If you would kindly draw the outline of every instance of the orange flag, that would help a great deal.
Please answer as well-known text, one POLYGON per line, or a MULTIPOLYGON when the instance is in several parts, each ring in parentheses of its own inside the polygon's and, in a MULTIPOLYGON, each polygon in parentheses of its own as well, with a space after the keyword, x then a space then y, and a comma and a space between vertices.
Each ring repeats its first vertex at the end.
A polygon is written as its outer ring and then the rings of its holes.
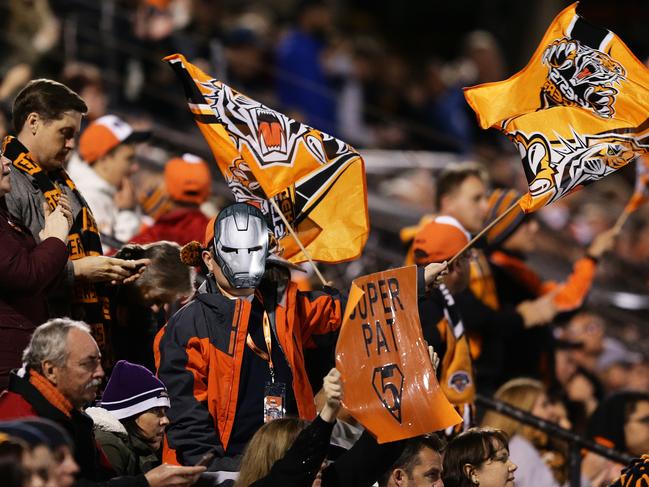
POLYGON ((360 423, 374 435, 379 443, 391 442, 445 429, 460 423, 461 419, 442 391, 437 381, 423 337, 418 312, 417 297, 416 266, 411 266, 363 276, 353 281, 336 349, 336 365, 342 375, 344 394, 343 404, 360 423))
POLYGON ((465 89, 465 97, 475 112, 482 128, 494 127, 506 134, 519 150, 529 185, 529 192, 520 203, 524 212, 531 212, 610 174, 649 150, 649 72, 614 32, 592 25, 576 14, 576 3, 560 13, 550 26, 529 63, 524 69, 505 81, 485 84, 465 89))
POLYGON ((191 64, 179 53, 165 58, 182 82, 189 108, 236 200, 256 204, 267 216, 279 245, 275 251, 293 262, 307 261, 268 199, 273 198, 313 259, 317 261, 336 263, 357 258, 362 252, 369 233, 369 224, 364 162, 358 152, 344 142, 292 119, 240 93, 191 64))

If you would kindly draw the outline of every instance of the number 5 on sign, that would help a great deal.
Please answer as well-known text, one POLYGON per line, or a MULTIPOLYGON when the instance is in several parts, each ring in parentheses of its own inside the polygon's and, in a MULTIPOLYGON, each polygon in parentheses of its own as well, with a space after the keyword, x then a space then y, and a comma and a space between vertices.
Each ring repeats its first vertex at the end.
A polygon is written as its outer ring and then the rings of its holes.
POLYGON ((336 350, 336 365, 342 375, 344 391, 343 404, 358 421, 376 437, 379 443, 394 441, 444 429, 459 423, 461 419, 443 393, 437 381, 422 334, 417 305, 417 278, 416 267, 412 266, 377 273, 361 277, 353 281, 336 350))

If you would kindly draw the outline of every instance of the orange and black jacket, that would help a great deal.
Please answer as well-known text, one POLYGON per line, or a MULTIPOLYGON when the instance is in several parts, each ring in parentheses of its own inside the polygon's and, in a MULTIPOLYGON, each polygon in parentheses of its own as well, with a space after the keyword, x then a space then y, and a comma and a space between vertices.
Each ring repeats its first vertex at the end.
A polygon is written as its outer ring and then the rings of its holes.
MULTIPOLYGON (((206 452, 216 452, 216 458, 207 469, 211 471, 236 471, 238 460, 225 455, 231 437, 239 395, 239 385, 242 362, 251 315, 252 303, 244 299, 231 299, 220 293, 212 280, 207 280, 193 300, 177 312, 159 333, 154 344, 158 375, 168 389, 171 405, 168 415, 171 422, 167 430, 163 454, 163 462, 193 466, 206 452)), ((300 292, 294 282, 270 280, 267 273, 258 289, 256 296, 266 303, 279 303, 273 306, 276 336, 292 373, 292 387, 299 416, 312 421, 316 415, 313 391, 307 377, 303 349, 332 345, 336 340, 342 317, 340 298, 336 290, 300 292)))

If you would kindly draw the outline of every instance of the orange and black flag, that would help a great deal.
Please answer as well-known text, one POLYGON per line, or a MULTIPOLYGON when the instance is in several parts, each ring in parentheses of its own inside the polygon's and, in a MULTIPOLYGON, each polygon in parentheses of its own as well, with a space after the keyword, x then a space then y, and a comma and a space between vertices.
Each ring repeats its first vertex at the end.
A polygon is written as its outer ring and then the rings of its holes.
POLYGON ((237 201, 245 201, 259 206, 267 216, 278 244, 277 252, 294 263, 307 260, 290 235, 268 199, 273 197, 314 261, 335 263, 353 259, 360 255, 368 237, 369 224, 364 162, 358 152, 344 142, 292 119, 240 93, 191 64, 179 53, 165 58, 182 82, 190 111, 210 147, 218 165, 237 201))
POLYGON ((551 24, 531 60, 524 69, 505 81, 485 84, 465 89, 465 97, 476 113, 482 128, 494 127, 502 131, 513 141, 520 153, 529 185, 529 192, 520 203, 524 212, 532 212, 621 168, 649 150, 649 71, 633 54, 618 36, 612 32, 592 25, 576 14, 576 3, 561 12, 551 24))

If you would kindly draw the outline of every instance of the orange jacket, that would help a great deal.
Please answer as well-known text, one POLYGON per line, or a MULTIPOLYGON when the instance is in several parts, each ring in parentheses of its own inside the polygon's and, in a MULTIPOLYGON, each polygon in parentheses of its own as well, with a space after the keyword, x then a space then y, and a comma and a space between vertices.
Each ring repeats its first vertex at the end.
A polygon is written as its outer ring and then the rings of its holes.
MULTIPOLYGON (((167 430, 162 459, 167 463, 193 465, 206 453, 216 450, 217 457, 207 469, 231 471, 238 470, 235 462, 225 456, 233 425, 238 398, 240 374, 252 303, 244 299, 230 299, 220 293, 208 279, 194 300, 178 311, 158 334, 154 344, 157 373, 168 389, 172 406, 167 414, 171 422, 167 430)), ((303 349, 335 342, 341 322, 341 302, 335 292, 300 292, 294 282, 285 281, 281 284, 264 278, 256 294, 262 301, 270 302, 270 292, 263 296, 259 289, 283 289, 275 309, 275 322, 277 337, 292 372, 293 380, 292 385, 300 418, 311 420, 315 417, 314 395, 305 370, 303 349)))

